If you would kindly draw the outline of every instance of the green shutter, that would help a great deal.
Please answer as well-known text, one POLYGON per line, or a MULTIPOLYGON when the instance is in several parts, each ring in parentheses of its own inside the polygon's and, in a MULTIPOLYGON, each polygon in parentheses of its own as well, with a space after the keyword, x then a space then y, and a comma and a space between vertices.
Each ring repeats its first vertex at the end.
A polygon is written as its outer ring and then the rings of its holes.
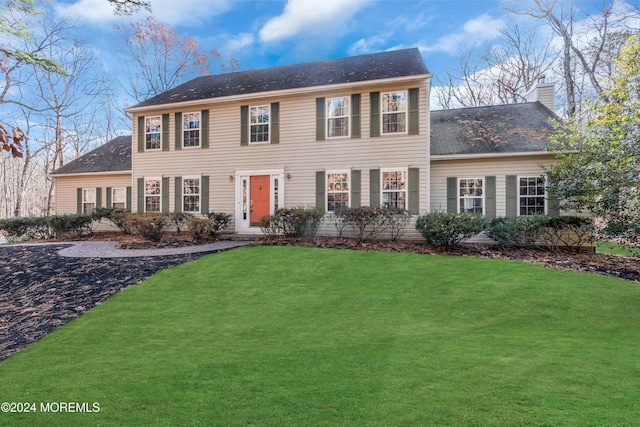
POLYGON ((112 207, 112 188, 110 187, 106 187, 106 207, 108 208, 112 207))
POLYGON ((127 186, 126 189, 126 204, 125 209, 130 211, 132 207, 132 188, 131 186, 127 186))
POLYGON ((163 177, 161 181, 161 212, 164 213, 168 213, 169 211, 169 177, 163 177))
POLYGON ((245 146, 249 144, 248 133, 248 113, 249 115, 248 109, 248 105, 244 105, 240 107, 241 121, 241 140, 240 142, 241 146, 245 146))
POLYGON ((351 207, 361 207, 361 170, 351 170, 351 207))
POLYGON ((209 110, 201 110, 201 118, 200 127, 201 125, 200 136, 201 139, 200 144, 201 148, 209 148, 209 116, 210 118, 209 110))
POLYGON ((412 135, 415 134, 419 134, 420 123, 419 120, 419 88, 413 88, 409 90, 409 117, 408 134, 412 135))
POLYGON ((138 179, 137 200, 137 212, 139 213, 143 213, 144 211, 144 178, 140 178, 138 179))
POLYGON ((202 176, 201 181, 201 214, 209 214, 209 176, 202 176))
POLYGON ((77 213, 80 214, 82 213, 82 197, 83 195, 82 188, 77 188, 77 213))
POLYGON ((485 216, 489 218, 496 218, 496 176, 485 176, 485 201, 486 205, 485 210, 485 216))
MULTIPOLYGON (((547 192, 547 196, 548 214, 550 216, 560 216, 560 204, 558 198, 554 194, 547 192)), ((548 179, 549 183, 555 183, 556 179, 553 175, 549 175, 548 179)))
POLYGON ((182 177, 177 176, 179 177, 175 177, 175 189, 174 212, 182 212, 183 203, 182 202, 182 177))
POLYGON ((408 168, 408 209, 409 214, 414 215, 419 214, 419 200, 420 178, 419 168, 408 168))
POLYGON ((181 112, 177 112, 176 114, 175 112, 175 150, 181 150, 182 148, 183 125, 182 113, 181 112))
POLYGON ((144 152, 145 148, 145 117, 143 116, 139 116, 138 119, 138 152, 144 152))
POLYGON ((162 151, 169 151, 169 114, 163 114, 162 117, 162 132, 161 136, 162 140, 161 142, 162 144, 162 151))
POLYGON ((270 138, 270 144, 279 144, 279 138, 280 134, 279 129, 280 129, 279 124, 279 118, 280 114, 279 109, 279 102, 274 102, 276 103, 271 103, 270 130, 271 133, 270 138))
POLYGON ((354 138, 361 138, 361 94, 351 94, 351 101, 351 137, 354 138))
POLYGON ((447 177, 447 212, 451 213, 455 213, 458 211, 457 207, 458 185, 456 177, 447 177))
POLYGON ((103 188, 99 187, 97 188, 96 189, 96 202, 95 207, 97 208, 101 208, 102 206, 102 189, 103 188))
POLYGON ((325 119, 326 99, 323 97, 319 98, 316 98, 316 140, 318 141, 325 140, 325 132, 326 128, 325 119))
POLYGON ((317 209, 323 212, 325 211, 325 198, 326 200, 325 193, 325 171, 316 171, 316 209, 317 209))
POLYGON ((517 216, 517 199, 518 195, 517 176, 512 175, 508 175, 506 178, 506 217, 512 217, 517 216))
POLYGON ((375 207, 380 207, 380 169, 370 169, 370 206, 375 207))
POLYGON ((380 92, 370 92, 370 137, 376 137, 380 136, 380 92))

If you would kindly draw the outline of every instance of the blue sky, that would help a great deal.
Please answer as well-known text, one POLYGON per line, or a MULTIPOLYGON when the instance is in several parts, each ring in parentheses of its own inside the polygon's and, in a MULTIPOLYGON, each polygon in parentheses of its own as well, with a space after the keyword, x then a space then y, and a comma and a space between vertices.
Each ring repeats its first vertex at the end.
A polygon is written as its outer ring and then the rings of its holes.
MULTIPOLYGON (((422 1, 380 0, 265 0, 259 1, 235 0, 151 0, 154 15, 158 20, 172 24, 180 35, 196 38, 202 48, 220 50, 226 58, 233 53, 239 60, 241 69, 250 69, 348 56, 411 47, 419 47, 429 68, 435 74, 442 73, 460 49, 473 43, 482 46, 493 42, 499 37, 499 28, 505 21, 514 17, 501 9, 499 0, 426 0, 422 1)), ((84 35, 105 57, 113 54, 113 39, 119 37, 113 27, 130 19, 114 16, 111 7, 106 0, 54 0, 57 11, 78 19, 78 23, 85 28, 84 35)), ((142 18, 147 13, 139 13, 134 18, 142 18)))

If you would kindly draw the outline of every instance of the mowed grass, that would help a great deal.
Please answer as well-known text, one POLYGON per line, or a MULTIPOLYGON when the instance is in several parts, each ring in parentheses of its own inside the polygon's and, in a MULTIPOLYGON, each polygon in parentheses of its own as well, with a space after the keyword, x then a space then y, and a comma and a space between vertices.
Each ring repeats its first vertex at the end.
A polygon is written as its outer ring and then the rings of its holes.
POLYGON ((99 413, 0 413, 0 425, 115 425, 300 426, 569 425, 594 426, 637 425, 640 420, 640 285, 607 277, 551 270, 519 262, 408 254, 281 247, 253 247, 217 254, 160 273, 141 284, 130 287, 113 298, 0 364, 0 402, 99 402, 99 413))

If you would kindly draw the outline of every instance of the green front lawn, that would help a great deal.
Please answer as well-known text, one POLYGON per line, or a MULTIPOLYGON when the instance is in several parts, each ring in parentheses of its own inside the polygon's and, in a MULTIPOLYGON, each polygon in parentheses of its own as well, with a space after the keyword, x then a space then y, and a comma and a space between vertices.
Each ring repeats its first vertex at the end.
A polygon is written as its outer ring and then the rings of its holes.
POLYGON ((598 241, 596 244, 596 251, 601 253, 605 253, 617 255, 630 256, 640 256, 640 248, 633 248, 625 247, 613 242, 598 241))
POLYGON ((161 425, 272 426, 595 425, 636 425, 640 419, 640 285, 607 277, 551 270, 519 262, 406 254, 281 247, 251 247, 208 256, 193 263, 169 269, 123 292, 0 364, 0 402, 37 402, 76 402, 99 403, 100 413, 0 414, 0 425, 161 425))

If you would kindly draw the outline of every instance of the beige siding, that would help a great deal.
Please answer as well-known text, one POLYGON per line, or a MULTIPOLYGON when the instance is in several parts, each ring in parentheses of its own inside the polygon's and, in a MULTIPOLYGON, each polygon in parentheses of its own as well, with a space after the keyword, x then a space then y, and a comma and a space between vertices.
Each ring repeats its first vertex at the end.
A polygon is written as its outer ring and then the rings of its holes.
MULTIPOLYGON (((106 207, 106 188, 125 188, 131 185, 131 174, 126 173, 124 174, 93 174, 70 176, 59 176, 55 178, 55 210, 57 214, 71 214, 77 212, 77 188, 102 188, 101 206, 106 207)), ((97 230, 102 231, 116 228, 106 224, 101 223, 97 230)))
MULTIPOLYGON (((206 175, 210 177, 209 210, 236 213, 236 172, 243 171, 279 170, 289 177, 283 181, 285 200, 280 202, 281 206, 315 205, 315 172, 322 170, 361 170, 362 205, 369 205, 369 169, 420 167, 420 211, 427 210, 428 90, 425 80, 420 80, 398 86, 374 87, 352 91, 328 92, 310 95, 275 95, 271 98, 238 102, 214 102, 197 108, 210 110, 209 149, 195 148, 175 150, 175 112, 180 110, 158 110, 143 114, 147 116, 170 113, 169 151, 137 152, 137 117, 134 118, 133 147, 133 181, 143 177, 169 177, 169 210, 174 212, 175 176, 206 175), (413 87, 420 87, 420 134, 370 137, 370 109, 369 91, 406 90, 413 87), (348 96, 354 93, 361 93, 361 137, 332 139, 316 142, 316 97, 348 96), (280 102, 280 143, 240 145, 240 105, 262 105, 272 102, 280 102)), ((133 203, 135 209, 137 202, 137 185, 133 185, 133 203)), ((194 107, 186 107, 181 111, 193 111, 194 107)))
POLYGON ((468 178, 482 178, 486 176, 496 176, 496 216, 506 216, 506 175, 531 176, 541 176, 544 172, 539 164, 549 164, 552 160, 550 156, 545 154, 538 156, 527 156, 503 158, 488 158, 468 160, 431 161, 431 210, 446 211, 447 207, 447 177, 468 178))

